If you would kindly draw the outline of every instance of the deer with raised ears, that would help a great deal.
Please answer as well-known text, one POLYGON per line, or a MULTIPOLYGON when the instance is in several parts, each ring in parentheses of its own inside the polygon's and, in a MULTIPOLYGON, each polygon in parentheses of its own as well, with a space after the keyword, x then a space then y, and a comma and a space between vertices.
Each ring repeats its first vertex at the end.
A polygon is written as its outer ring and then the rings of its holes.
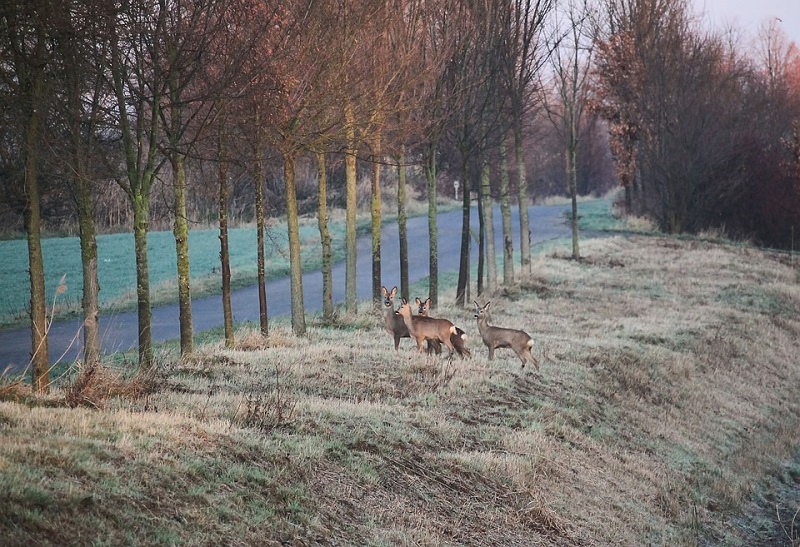
POLYGON ((434 340, 447 346, 449 350, 449 356, 451 359, 455 349, 451 340, 451 335, 456 334, 456 328, 453 323, 445 319, 441 319, 412 315, 412 310, 410 305, 404 298, 400 307, 396 313, 402 318, 412 338, 416 340, 419 354, 423 352, 423 342, 426 340, 434 340))
MULTIPOLYGON (((450 340, 454 347, 456 352, 463 358, 464 356, 471 357, 471 351, 466 347, 467 337, 466 333, 460 328, 456 327, 456 333, 450 336, 450 340)), ((418 315, 424 317, 429 317, 431 301, 430 297, 424 302, 420 299, 416 297, 415 302, 418 307, 418 315)), ((428 352, 430 352, 431 346, 434 343, 429 341, 428 352)), ((436 353, 440 353, 440 346, 436 353)))
POLYGON ((394 339, 395 350, 398 350, 401 338, 410 338, 410 333, 402 318, 395 313, 394 304, 394 299, 397 293, 397 288, 396 286, 389 292, 384 285, 381 289, 381 293, 383 297, 383 314, 386 330, 394 339))
POLYGON ((488 323, 489 316, 488 311, 490 301, 482 307, 475 301, 475 316, 480 334, 489 351, 489 360, 493 360, 495 349, 500 348, 511 348, 522 361, 522 367, 525 367, 526 362, 532 362, 538 370, 539 366, 538 360, 532 355, 531 350, 533 345, 533 341, 527 333, 521 330, 493 326, 488 323))

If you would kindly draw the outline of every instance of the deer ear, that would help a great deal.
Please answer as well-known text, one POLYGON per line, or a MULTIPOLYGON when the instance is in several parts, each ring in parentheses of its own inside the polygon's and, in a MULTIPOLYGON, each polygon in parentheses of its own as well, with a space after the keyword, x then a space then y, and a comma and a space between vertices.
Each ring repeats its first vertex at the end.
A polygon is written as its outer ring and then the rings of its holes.
POLYGON ((491 302, 487 302, 485 306, 484 305, 483 309, 488 309, 491 302))
POLYGON ((397 288, 398 287, 394 286, 391 292, 391 296, 393 299, 397 292, 397 288))
POLYGON ((382 286, 381 289, 381 294, 385 297, 388 293, 388 292, 385 286, 382 286))
POLYGON ((425 302, 426 305, 429 305, 431 303, 431 299, 429 296, 425 302))
POLYGON ((402 297, 401 302, 403 305, 407 305, 408 303, 408 302, 404 297, 403 299, 402 297))
POLYGON ((422 302, 419 297, 416 297, 415 300, 415 302, 417 306, 421 305, 422 302))

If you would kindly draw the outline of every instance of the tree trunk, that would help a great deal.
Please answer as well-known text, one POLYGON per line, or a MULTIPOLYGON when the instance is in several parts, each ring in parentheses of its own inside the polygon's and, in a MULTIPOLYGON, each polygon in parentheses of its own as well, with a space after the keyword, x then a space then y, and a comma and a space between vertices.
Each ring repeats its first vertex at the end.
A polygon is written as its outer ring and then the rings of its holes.
POLYGON ((257 230, 257 268, 259 296, 259 316, 261 332, 266 337, 269 333, 266 291, 266 280, 265 267, 264 240, 265 220, 263 200, 264 163, 261 153, 261 147, 257 146, 256 152, 257 156, 255 164, 256 166, 256 171, 254 183, 255 187, 255 202, 257 230))
MULTIPOLYGON (((515 131, 515 152, 518 176, 518 204, 519 210, 520 232, 521 273, 528 276, 531 272, 531 235, 528 211, 529 203, 527 181, 527 171, 522 140, 522 130, 519 126, 515 131)), ((503 156, 505 159, 505 149, 503 148, 503 156)))
POLYGON ((405 146, 401 144, 398 163, 398 191, 397 195, 399 244, 400 276, 401 296, 407 300, 411 299, 410 298, 408 252, 407 225, 406 202, 406 167, 405 146))
POLYGON ((346 139, 345 166, 346 190, 346 279, 345 302, 347 314, 357 314, 357 290, 356 267, 357 258, 356 235, 357 181, 356 165, 355 120, 351 104, 345 104, 346 139))
POLYGON ((284 175, 286 190, 287 216, 290 266, 291 318, 292 329, 295 334, 300 336, 305 334, 306 330, 305 322, 302 277, 303 273, 300 246, 299 221, 295 179, 295 157, 291 154, 284 154, 284 175))
POLYGON ((327 184, 325 158, 325 153, 321 151, 317 153, 317 164, 319 188, 318 224, 320 233, 322 258, 323 300, 323 319, 326 321, 332 321, 334 314, 333 304, 332 267, 332 240, 328 225, 327 194, 327 184))
POLYGON ((462 172, 463 179, 462 218, 461 251, 456 297, 456 305, 463 308, 468 298, 469 272, 470 230, 470 187, 471 189, 470 176, 469 161, 465 154, 463 159, 462 172))
POLYGON ((137 286, 137 301, 139 352, 139 363, 142 368, 149 369, 153 364, 149 278, 149 272, 147 248, 147 239, 149 216, 149 199, 140 193, 133 194, 134 234, 137 286))
POLYGON ((233 324, 233 318, 231 300, 231 276, 228 231, 228 206, 229 196, 227 174, 228 165, 226 154, 225 127, 223 122, 220 128, 218 148, 219 172, 218 176, 219 190, 219 223, 220 257, 222 278, 221 282, 224 334, 226 348, 233 348, 235 344, 233 324))
MULTIPOLYGON (((577 186, 576 155, 577 144, 574 133, 570 133, 570 140, 567 151, 567 168, 569 191, 571 198, 571 206, 572 258, 576 260, 580 259, 578 232, 577 186)), ((572 126, 571 131, 576 130, 572 126)))
MULTIPOLYGON (((502 158, 506 156, 502 152, 500 176, 500 205, 502 221, 503 239, 503 284, 507 287, 513 286, 515 280, 513 256, 513 245, 511 221, 510 191, 509 186, 510 186, 507 166, 502 158)), ((523 207, 527 212, 527 207, 520 206, 520 217, 522 217, 522 211, 523 207)), ((525 233, 521 231, 521 235, 525 233)))
POLYGON ((382 301, 381 294, 382 279, 381 281, 381 196, 380 181, 381 165, 380 161, 381 153, 381 131, 378 127, 375 131, 372 147, 373 158, 371 182, 371 218, 372 240, 372 291, 373 309, 380 310, 382 301))
POLYGON ((438 237, 437 214, 437 186, 436 151, 435 147, 431 146, 425 159, 425 171, 427 182, 428 204, 429 246, 429 290, 428 295, 431 300, 431 309, 435 309, 438 305, 438 237))
POLYGON ((27 124, 24 149, 25 159, 25 168, 24 181, 26 193, 26 200, 24 212, 24 220, 27 237, 30 278, 32 354, 32 388, 35 393, 49 393, 49 361, 47 335, 48 328, 43 259, 41 244, 40 192, 38 179, 39 157, 38 151, 43 122, 44 107, 43 103, 44 91, 44 67, 34 66, 32 70, 27 124))
POLYGON ((491 197, 490 174, 490 167, 488 163, 484 161, 482 168, 481 179, 481 196, 483 204, 483 213, 485 230, 486 242, 487 279, 486 290, 490 293, 495 290, 497 277, 496 264, 495 241, 493 218, 493 201, 491 197))
MULTIPOLYGON (((478 220, 479 224, 478 243, 477 285, 477 297, 483 296, 484 290, 485 249, 485 239, 486 237, 483 193, 482 180, 478 180, 478 220)), ((481 176, 483 174, 481 168, 481 176)))
POLYGON ((176 247, 178 286, 179 322, 180 336, 180 350, 182 356, 191 354, 193 350, 193 336, 189 257, 189 229, 186 208, 186 180, 185 157, 181 152, 173 149, 173 191, 175 215, 173 231, 176 247))
MULTIPOLYGON (((81 103, 84 91, 81 80, 76 72, 72 72, 66 76, 70 134, 72 145, 70 161, 74 183, 78 217, 82 272, 82 310, 83 314, 84 364, 87 368, 99 363, 101 350, 99 327, 99 291, 97 242, 92 195, 92 183, 89 172, 90 154, 92 150, 92 129, 83 130, 81 125, 87 121, 81 103)), ((97 93, 92 100, 92 111, 88 122, 93 124, 98 104, 97 93)))
POLYGON ((82 298, 84 342, 84 363, 87 367, 100 362, 99 301, 98 260, 96 234, 94 220, 94 211, 91 192, 91 183, 86 172, 83 158, 75 157, 73 160, 76 170, 78 208, 83 286, 82 298))

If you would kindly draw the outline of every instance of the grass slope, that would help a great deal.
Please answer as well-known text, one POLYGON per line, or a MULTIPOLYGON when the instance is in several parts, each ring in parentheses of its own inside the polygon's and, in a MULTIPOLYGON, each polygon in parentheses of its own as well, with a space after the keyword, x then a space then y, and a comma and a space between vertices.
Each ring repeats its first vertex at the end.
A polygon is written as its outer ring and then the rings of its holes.
POLYGON ((761 489, 778 480, 796 493, 800 484, 800 401, 796 395, 800 379, 800 288, 798 276, 783 257, 747 247, 639 235, 582 241, 585 260, 575 263, 557 251, 536 258, 533 277, 492 297, 493 324, 525 329, 533 336, 542 371, 523 369, 509 349, 490 362, 470 313, 447 306, 435 311, 468 331, 474 358, 462 361, 416 355, 407 339, 396 354, 377 314, 331 326, 312 325, 307 338, 296 338, 279 326, 266 342, 253 332, 239 332, 235 351, 208 344, 188 361, 166 356, 154 391, 132 398, 134 379, 121 386, 108 371, 85 383, 67 383, 46 399, 33 399, 21 385, 5 385, 0 410, 0 534, 5 544, 398 545, 746 545, 788 538, 774 517, 741 518, 761 489))

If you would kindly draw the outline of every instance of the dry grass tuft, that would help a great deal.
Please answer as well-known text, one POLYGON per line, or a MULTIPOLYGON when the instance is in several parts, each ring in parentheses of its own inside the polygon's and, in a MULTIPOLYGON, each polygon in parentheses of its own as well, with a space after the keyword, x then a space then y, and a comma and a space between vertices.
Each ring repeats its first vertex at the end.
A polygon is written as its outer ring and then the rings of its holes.
POLYGON ((100 409, 106 408, 109 401, 114 398, 120 398, 130 401, 135 401, 152 392, 156 388, 156 370, 146 371, 140 371, 130 377, 125 377, 124 371, 114 370, 99 363, 81 369, 74 381, 66 386, 64 390, 64 400, 69 407, 85 406, 100 409))
POLYGON ((570 537, 570 530, 566 520, 557 513, 548 507, 539 499, 535 497, 526 507, 518 512, 523 522, 528 522, 532 527, 537 528, 546 533, 566 538, 570 537))
POLYGON ((0 386, 0 401, 18 401, 29 398, 32 395, 31 386, 23 383, 21 379, 17 379, 6 382, 4 381, 0 386))
POLYGON ((276 429, 289 427, 295 418, 297 409, 297 402, 295 398, 284 386, 285 381, 281 377, 286 375, 286 371, 276 368, 274 374, 274 382, 270 385, 263 383, 253 387, 244 397, 232 419, 232 423, 242 427, 255 429, 265 433, 269 433, 276 429))
POLYGON ((259 329, 247 329, 237 333, 235 340, 235 344, 234 349, 238 351, 258 351, 270 348, 290 348, 298 345, 298 338, 288 329, 284 327, 278 328, 273 327, 268 335, 264 336, 259 329))

